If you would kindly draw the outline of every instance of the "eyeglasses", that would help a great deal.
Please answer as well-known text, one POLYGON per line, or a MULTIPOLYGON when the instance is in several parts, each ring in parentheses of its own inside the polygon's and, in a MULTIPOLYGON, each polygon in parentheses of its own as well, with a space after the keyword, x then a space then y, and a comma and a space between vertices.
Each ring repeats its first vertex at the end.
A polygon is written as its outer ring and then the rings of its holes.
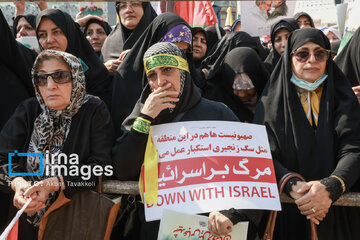
POLYGON ((130 3, 124 2, 120 2, 118 5, 119 9, 123 10, 127 8, 128 5, 131 9, 133 9, 137 8, 142 7, 142 3, 140 2, 128 2, 130 3))
POLYGON ((34 80, 37 86, 45 86, 47 83, 48 77, 51 77, 54 82, 60 84, 64 84, 69 82, 72 80, 72 76, 70 71, 64 70, 61 70, 50 73, 35 73, 34 76, 34 80))
MULTIPOLYGON (((307 50, 296 50, 291 54, 294 55, 295 55, 295 59, 299 62, 302 63, 306 62, 309 58, 310 56, 310 52, 307 50)), ((315 60, 320 62, 325 61, 329 58, 330 54, 330 50, 323 49, 319 49, 319 50, 314 51, 315 60)))

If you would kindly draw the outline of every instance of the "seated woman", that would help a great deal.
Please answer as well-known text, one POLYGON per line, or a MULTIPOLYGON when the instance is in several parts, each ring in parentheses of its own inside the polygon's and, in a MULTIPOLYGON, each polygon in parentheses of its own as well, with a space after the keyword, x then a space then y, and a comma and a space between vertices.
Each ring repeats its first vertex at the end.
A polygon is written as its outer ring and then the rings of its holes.
POLYGON ((271 39, 272 47, 273 47, 270 53, 264 62, 265 66, 269 72, 270 73, 272 72, 279 60, 282 54, 284 53, 286 44, 288 37, 292 31, 293 31, 300 28, 299 27, 296 21, 292 18, 286 18, 278 21, 274 23, 271 27, 271 39))
MULTIPOLYGON (((113 144, 114 136, 112 121, 106 106, 101 100, 96 97, 86 94, 85 87, 85 79, 81 64, 76 57, 68 53, 51 50, 46 50, 41 53, 35 61, 32 73, 33 83, 37 98, 31 98, 20 104, 14 114, 3 128, 0 134, 0 188, 15 193, 13 203, 16 208, 21 209, 28 197, 32 196, 33 200, 26 209, 27 216, 23 215, 20 221, 19 239, 37 239, 37 232, 40 221, 45 212, 55 200, 61 187, 67 197, 71 198, 72 193, 81 189, 73 186, 84 182, 79 174, 75 176, 66 175, 63 168, 55 168, 61 166, 67 168, 75 165, 79 167, 85 165, 98 167, 111 164, 111 148, 113 144), (29 176, 23 177, 9 176, 8 167, 8 153, 16 151, 28 153, 42 153, 46 164, 44 168, 51 170, 44 172, 43 176, 29 176), (78 155, 78 163, 69 161, 63 163, 58 154, 69 156, 74 153, 78 155), (33 181, 38 181, 38 186, 32 186, 33 181), (45 160, 47 155, 51 158, 50 163, 45 160)), ((29 156, 24 159, 12 157, 11 168, 11 173, 39 173, 40 165, 39 158, 29 156)), ((93 186, 96 179, 93 175, 86 182, 93 186)))
POLYGON ((353 207, 340 207, 331 205, 346 191, 352 191, 359 190, 360 162, 360 107, 348 81, 342 72, 334 63, 330 56, 330 45, 329 41, 322 31, 314 28, 305 28, 293 31, 288 39, 284 54, 274 70, 257 106, 254 122, 266 126, 273 158, 277 179, 280 180, 287 172, 296 172, 302 175, 308 182, 303 182, 298 179, 291 180, 286 189, 297 204, 282 204, 282 211, 278 213, 274 239, 309 239, 308 219, 318 224, 317 229, 319 239, 356 239, 360 234, 360 209, 353 207))
POLYGON ((101 54, 101 50, 105 40, 112 30, 110 25, 106 22, 95 19, 92 19, 88 21, 87 22, 84 29, 84 34, 96 53, 99 57, 101 62, 103 62, 103 58, 101 54))
POLYGON ((69 14, 58 9, 47 9, 39 13, 36 18, 36 32, 39 43, 42 49, 49 49, 66 52, 74 55, 79 59, 83 66, 86 82, 86 89, 89 93, 99 97, 109 105, 111 100, 111 80, 105 67, 80 29, 79 25, 73 20, 69 14))
POLYGON ((203 89, 202 96, 208 99, 221 102, 228 106, 242 122, 252 122, 256 104, 270 76, 258 54, 253 49, 246 47, 237 47, 230 51, 225 57, 223 65, 219 70, 214 79, 209 80, 205 89, 203 89))
MULTIPOLYGON (((188 68, 179 68, 170 65, 159 63, 165 61, 161 61, 150 69, 145 68, 148 82, 141 95, 131 114, 124 122, 125 129, 122 136, 117 139, 113 149, 114 171, 116 177, 120 180, 138 180, 141 167, 144 161, 144 157, 150 126, 165 123, 184 121, 217 120, 234 121, 238 121, 235 115, 225 105, 202 98, 198 88, 193 83, 188 68), (146 126, 142 129, 140 126, 146 126)), ((177 62, 176 58, 187 64, 185 53, 173 43, 156 43, 146 51, 143 58, 144 62, 149 61, 155 56, 160 57, 162 53, 168 56, 175 56, 173 59, 177 62)), ((146 223, 144 217, 144 213, 142 208, 142 224, 138 226, 141 230, 141 236, 133 239, 157 239, 159 221, 146 223)))

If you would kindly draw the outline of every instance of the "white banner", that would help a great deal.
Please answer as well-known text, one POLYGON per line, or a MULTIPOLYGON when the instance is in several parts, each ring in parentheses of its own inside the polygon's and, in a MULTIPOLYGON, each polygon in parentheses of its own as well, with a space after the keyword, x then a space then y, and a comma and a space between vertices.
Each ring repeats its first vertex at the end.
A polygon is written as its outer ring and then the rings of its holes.
MULTIPOLYGON (((281 209, 276 182, 275 174, 265 127, 260 125, 236 122, 214 121, 198 121, 194 122, 183 122, 159 125, 151 127, 151 133, 158 152, 159 165, 158 192, 158 205, 145 204, 146 221, 157 220, 161 218, 163 208, 192 214, 232 208, 247 209, 260 209, 277 210, 281 209)), ((144 190, 146 198, 146 185, 144 190)))

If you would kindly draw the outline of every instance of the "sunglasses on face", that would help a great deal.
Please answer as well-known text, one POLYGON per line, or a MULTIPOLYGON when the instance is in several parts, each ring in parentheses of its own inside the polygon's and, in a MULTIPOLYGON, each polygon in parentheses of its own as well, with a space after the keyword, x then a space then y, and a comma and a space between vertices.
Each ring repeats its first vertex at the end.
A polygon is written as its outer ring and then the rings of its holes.
POLYGON ((54 82, 60 84, 64 84, 70 82, 72 79, 71 72, 66 70, 61 70, 50 73, 35 73, 34 76, 35 83, 39 86, 45 86, 47 83, 48 77, 51 77, 54 82))
MULTIPOLYGON (((299 62, 302 63, 306 62, 309 58, 311 53, 307 50, 296 50, 291 54, 294 55, 295 55, 295 59, 299 62)), ((329 58, 330 54, 330 50, 322 49, 317 49, 319 50, 315 50, 313 53, 315 57, 316 61, 322 62, 327 60, 329 58)))

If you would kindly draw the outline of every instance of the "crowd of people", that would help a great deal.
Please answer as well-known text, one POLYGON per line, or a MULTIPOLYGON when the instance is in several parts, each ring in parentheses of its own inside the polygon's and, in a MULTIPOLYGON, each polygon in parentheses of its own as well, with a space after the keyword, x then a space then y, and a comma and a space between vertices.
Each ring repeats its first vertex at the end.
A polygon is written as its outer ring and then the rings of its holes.
MULTIPOLYGON (((62 190, 69 199, 74 192, 84 190, 70 183, 82 181, 79 177, 64 176, 60 170, 55 176, 9 176, 8 153, 16 151, 29 153, 48 152, 53 155, 77 153, 80 160, 76 165, 112 165, 114 170, 112 179, 137 181, 140 175, 151 126, 165 123, 209 120, 236 121, 266 125, 277 181, 290 172, 300 173, 307 181, 294 178, 285 186, 285 192, 295 200, 295 204, 283 204, 276 223, 274 239, 309 239, 310 221, 317 224, 318 239, 357 239, 360 235, 360 208, 336 206, 332 205, 344 192, 360 192, 360 63, 360 27, 337 56, 341 35, 336 29, 327 28, 324 32, 316 28, 310 15, 304 12, 296 13, 293 18, 283 18, 271 26, 271 48, 264 47, 259 37, 253 37, 241 30, 241 21, 236 21, 227 34, 221 27, 193 28, 177 14, 169 12, 157 15, 149 2, 116 2, 119 21, 113 28, 102 17, 78 15, 76 21, 61 9, 42 9, 38 16, 18 14, 11 28, 1 12, 0 21, 2 32, 0 39, 1 56, 0 119, 0 199, 1 216, 0 231, 4 228, 17 210, 22 208, 29 197, 33 198, 19 222, 19 239, 37 239, 41 219, 62 190), (31 36, 37 39, 41 52, 37 52, 16 41, 16 38, 31 36)), ((236 222, 249 221, 248 239, 261 239, 269 212, 258 210, 226 209, 209 214, 209 230, 216 236, 228 234, 236 222)), ((126 238, 114 228, 113 239, 157 239, 159 221, 145 222, 144 207, 140 203, 138 211, 139 223, 126 238)), ((13 158, 11 172, 37 173, 41 167, 38 159, 29 156, 24 159, 13 158)), ((89 182, 98 180, 93 176, 89 182)), ((56 158, 54 164, 60 164, 56 158)))

